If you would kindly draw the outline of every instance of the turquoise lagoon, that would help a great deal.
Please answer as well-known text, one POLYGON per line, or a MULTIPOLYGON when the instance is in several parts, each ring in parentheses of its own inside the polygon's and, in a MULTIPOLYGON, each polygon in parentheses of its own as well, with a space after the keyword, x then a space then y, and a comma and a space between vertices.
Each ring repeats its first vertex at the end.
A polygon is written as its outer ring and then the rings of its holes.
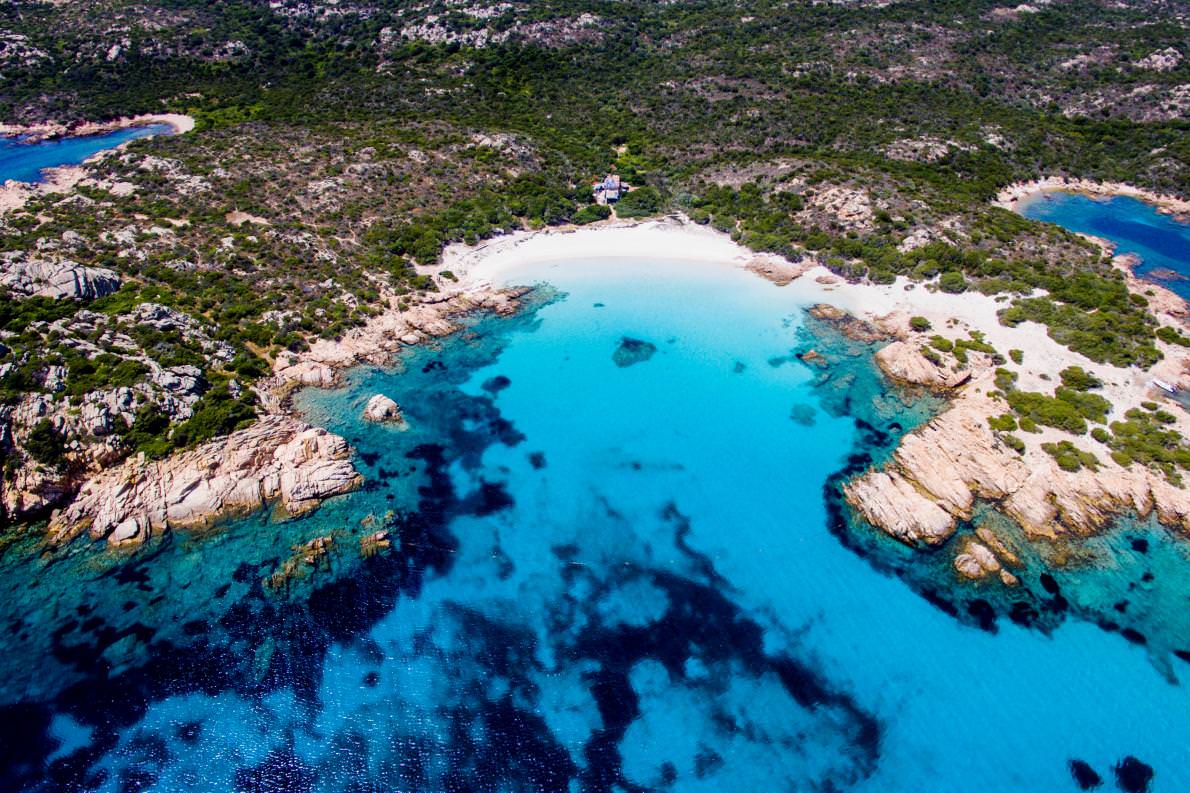
POLYGON ((85 136, 71 136, 31 142, 18 137, 0 137, 0 183, 9 180, 35 182, 42 178, 42 171, 48 168, 78 164, 97 153, 139 138, 172 133, 172 127, 167 124, 151 124, 142 126, 125 128, 102 134, 85 136))
MULTIPOLYGON (((203 536, 177 532, 129 555, 75 545, 67 554, 40 557, 13 547, 0 559, 0 596, 8 606, 0 697, 0 754, 9 788, 38 790, 387 791, 1076 791, 1071 761, 1082 761, 1115 790, 1113 767, 1131 756, 1152 769, 1151 791, 1190 790, 1190 701, 1183 662, 1097 625, 1097 599, 1130 597, 1151 615, 1185 611, 1185 550, 1153 526, 1131 526, 1082 549, 1089 559, 1045 580, 1030 566, 1016 594, 957 584, 945 560, 903 548, 851 520, 837 499, 837 480, 889 453, 899 437, 939 407, 927 398, 890 391, 871 363, 871 350, 806 317, 803 297, 733 267, 691 262, 606 259, 527 266, 518 277, 543 284, 532 308, 511 319, 483 319, 440 344, 410 351, 390 370, 357 368, 343 389, 301 393, 300 411, 352 441, 369 485, 302 519, 279 523, 257 515, 203 536), (329 533, 337 544, 323 565, 278 592, 263 584, 299 543, 329 533), (379 391, 399 401, 410 423, 408 431, 366 424, 358 417, 368 397, 379 391), (394 545, 364 559, 359 539, 384 526, 394 545), (827 368, 806 367, 795 355, 812 347, 828 358, 827 368)), ((1190 647, 1190 629, 1165 621, 1147 627, 1183 648, 1190 647)))
POLYGON ((1027 217, 1056 224, 1069 230, 1109 239, 1117 245, 1116 252, 1136 255, 1142 261, 1135 271, 1139 275, 1148 275, 1185 298, 1190 298, 1190 226, 1156 210, 1152 205, 1128 196, 1105 197, 1063 192, 1044 192, 1031 196, 1021 203, 1019 211, 1027 217))

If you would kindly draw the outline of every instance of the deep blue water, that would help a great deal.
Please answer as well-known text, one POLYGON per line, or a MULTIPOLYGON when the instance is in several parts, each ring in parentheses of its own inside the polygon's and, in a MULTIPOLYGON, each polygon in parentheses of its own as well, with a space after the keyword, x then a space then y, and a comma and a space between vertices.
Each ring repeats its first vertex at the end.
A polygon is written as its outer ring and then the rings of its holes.
POLYGON ((957 583, 947 556, 910 551, 849 518, 834 483, 889 453, 938 403, 888 389, 871 363, 871 350, 807 319, 792 293, 737 269, 702 264, 608 260, 532 268, 526 273, 548 283, 534 309, 511 319, 486 319, 440 344, 412 351, 391 370, 359 368, 342 390, 302 392, 300 410, 353 442, 369 485, 303 519, 279 523, 257 515, 203 535, 178 533, 128 555, 77 545, 61 556, 38 556, 19 544, 0 557, 0 599, 8 605, 0 681, 0 762, 6 787, 42 790, 441 791, 1077 791, 1069 762, 1084 761, 1114 790, 1113 766, 1132 756, 1153 769, 1152 792, 1189 790, 1190 693, 1177 680, 1189 670, 1170 650, 1190 648, 1186 546, 1152 525, 1133 525, 1066 548, 1072 560, 1044 579, 1039 559, 1028 553, 1019 589, 957 583), (326 534, 336 543, 325 561, 276 590, 266 584, 298 544, 326 534), (399 401, 410 429, 370 426, 358 418, 366 400, 379 391, 399 401), (364 557, 359 539, 384 527, 394 546, 364 557), (830 364, 807 368, 794 354, 814 347, 830 364))
POLYGON ((1169 216, 1158 212, 1152 205, 1130 197, 1120 196, 1105 198, 1072 193, 1048 192, 1034 196, 1021 204, 1020 211, 1028 218, 1054 223, 1072 231, 1089 234, 1108 239, 1117 244, 1117 253, 1132 253, 1141 258, 1141 264, 1136 269, 1137 275, 1147 275, 1185 298, 1190 298, 1190 224, 1181 223, 1169 216))
POLYGON ((67 165, 77 165, 98 152, 113 148, 131 140, 154 135, 169 134, 173 129, 167 124, 153 124, 144 126, 122 129, 99 135, 66 137, 30 143, 14 137, 0 137, 0 183, 9 180, 35 182, 39 180, 43 169, 67 165))

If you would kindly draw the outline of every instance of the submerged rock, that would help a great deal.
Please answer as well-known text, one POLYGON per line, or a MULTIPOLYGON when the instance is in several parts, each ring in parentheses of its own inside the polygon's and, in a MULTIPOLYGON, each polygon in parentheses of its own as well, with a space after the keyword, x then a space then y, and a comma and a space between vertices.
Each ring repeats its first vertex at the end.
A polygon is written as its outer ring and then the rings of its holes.
POLYGON ((1102 778, 1089 764, 1084 761, 1076 759, 1072 759, 1069 764, 1071 774, 1079 788, 1084 791, 1093 789, 1102 785, 1102 778))
POLYGON ((85 482, 74 502, 51 519, 48 529, 51 542, 62 543, 87 530, 94 539, 106 539, 113 545, 139 544, 153 533, 175 528, 204 527, 231 515, 244 514, 274 503, 287 515, 299 515, 314 509, 323 499, 358 488, 363 481, 350 460, 351 449, 343 438, 292 418, 272 415, 264 418, 245 429, 159 461, 146 461, 142 454, 85 482))
POLYGON ((790 418, 799 425, 808 427, 815 425, 817 410, 813 405, 802 403, 794 406, 791 410, 790 418))
POLYGON ((1146 793, 1149 789, 1154 773, 1151 767, 1132 756, 1127 756, 1113 768, 1118 787, 1126 793, 1146 793))
POLYGON ((362 415, 365 420, 380 423, 391 423, 404 426, 406 422, 398 405, 393 399, 381 394, 376 394, 368 400, 362 415))
POLYGON ((621 341, 613 355, 613 361, 619 367, 624 368, 647 361, 656 353, 657 347, 650 342, 629 337, 622 337, 621 341))

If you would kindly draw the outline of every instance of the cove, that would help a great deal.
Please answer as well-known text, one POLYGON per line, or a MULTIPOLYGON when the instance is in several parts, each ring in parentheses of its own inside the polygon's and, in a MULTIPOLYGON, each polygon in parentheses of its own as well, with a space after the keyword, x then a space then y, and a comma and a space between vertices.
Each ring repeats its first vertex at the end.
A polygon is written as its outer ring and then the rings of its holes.
POLYGON ((1152 205, 1128 196, 1094 197, 1076 193, 1044 192, 1030 197, 1019 204, 1019 211, 1027 218, 1053 223, 1069 230, 1105 238, 1115 243, 1118 254, 1135 254, 1142 261, 1135 271, 1139 275, 1147 275, 1183 297, 1190 298, 1190 226, 1157 211, 1152 205))
POLYGON ((129 141, 145 137, 172 133, 172 127, 167 124, 152 124, 143 126, 125 128, 97 135, 63 137, 29 143, 18 137, 0 137, 0 183, 10 180, 25 182, 35 182, 41 180, 43 169, 80 164, 98 152, 116 147, 129 141))
POLYGON ((1132 757, 1154 769, 1153 792, 1190 787, 1184 740, 1190 733, 1190 695, 1155 667, 1144 648, 1082 621, 1063 621, 1046 634, 1005 620, 994 633, 954 617, 838 539, 824 488, 840 470, 880 458, 939 405, 889 388, 872 365, 871 348, 809 322, 797 283, 783 289, 729 265, 611 258, 531 264, 507 275, 510 281, 541 284, 534 307, 511 319, 480 319, 459 334, 403 355, 392 369, 356 368, 341 389, 300 393, 299 410, 355 445, 368 485, 300 520, 276 523, 259 514, 205 535, 175 533, 129 556, 77 546, 64 556, 41 558, 18 546, 0 556, 0 596, 9 607, 0 694, 0 758, 7 787, 36 790, 454 791, 1077 790, 1089 767, 1112 790, 1114 766, 1132 757), (296 546, 320 535, 335 538, 328 558, 276 591, 264 584, 296 546), (368 425, 359 414, 375 392, 399 402, 410 428, 368 425), (383 526, 394 547, 364 556, 359 540, 383 526), (652 353, 616 363, 625 338, 652 353), (808 367, 795 354, 813 347, 829 365, 808 367))

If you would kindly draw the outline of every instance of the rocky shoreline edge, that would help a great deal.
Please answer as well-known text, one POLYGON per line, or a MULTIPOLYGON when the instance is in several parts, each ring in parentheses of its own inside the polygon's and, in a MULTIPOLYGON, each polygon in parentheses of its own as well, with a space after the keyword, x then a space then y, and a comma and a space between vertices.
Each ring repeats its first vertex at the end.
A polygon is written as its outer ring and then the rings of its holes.
MULTIPOLYGON (((386 297, 388 309, 337 341, 319 340, 303 352, 277 356, 272 376, 254 386, 264 413, 248 427, 155 462, 138 455, 111 467, 94 469, 66 506, 51 513, 46 536, 51 546, 59 546, 85 533, 114 547, 135 546, 170 530, 206 528, 223 520, 271 507, 278 518, 300 516, 317 508, 324 499, 350 492, 364 483, 352 460, 353 450, 343 438, 295 417, 290 397, 300 387, 333 387, 340 384, 343 370, 362 364, 386 366, 401 349, 458 332, 466 318, 481 311, 506 316, 516 312, 531 288, 490 289, 465 286, 422 295, 401 308, 395 295, 386 297)), ((369 420, 401 422, 399 406, 379 394, 369 404, 369 420)))
POLYGON ((1011 184, 1000 191, 993 202, 995 206, 1015 212, 1023 201, 1039 194, 1051 192, 1069 192, 1101 197, 1124 196, 1138 199, 1155 206, 1158 212, 1169 215, 1180 222, 1190 223, 1190 201, 1170 194, 1163 194, 1126 184, 1113 182, 1101 182, 1085 179, 1053 176, 1031 181, 1011 184))

